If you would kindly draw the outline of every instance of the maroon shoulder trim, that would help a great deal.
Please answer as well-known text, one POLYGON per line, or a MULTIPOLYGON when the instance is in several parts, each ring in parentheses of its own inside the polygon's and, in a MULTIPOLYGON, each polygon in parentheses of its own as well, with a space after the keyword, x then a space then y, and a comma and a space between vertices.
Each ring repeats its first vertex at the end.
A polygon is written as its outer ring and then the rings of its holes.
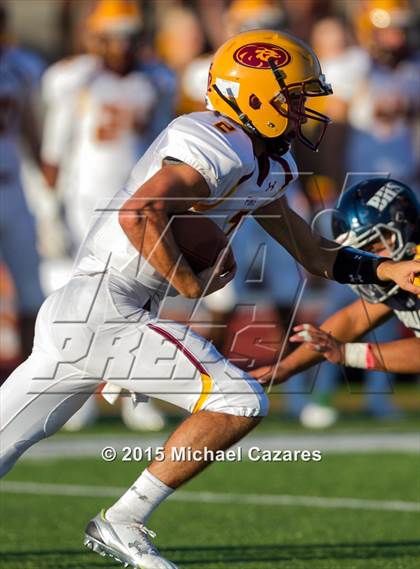
POLYGON ((270 167, 270 163, 268 154, 264 153, 260 154, 257 158, 259 170, 259 173, 257 181, 258 186, 261 186, 264 181, 265 180, 269 173, 270 167))

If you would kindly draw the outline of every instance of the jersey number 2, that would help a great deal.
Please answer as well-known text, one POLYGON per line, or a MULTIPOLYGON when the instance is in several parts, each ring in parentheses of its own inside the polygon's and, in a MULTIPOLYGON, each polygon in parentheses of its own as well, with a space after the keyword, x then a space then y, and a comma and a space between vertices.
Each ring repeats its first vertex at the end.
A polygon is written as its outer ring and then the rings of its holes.
POLYGON ((214 122, 214 126, 224 133, 228 133, 234 131, 235 129, 235 127, 234 127, 228 123, 222 120, 215 123, 214 122))

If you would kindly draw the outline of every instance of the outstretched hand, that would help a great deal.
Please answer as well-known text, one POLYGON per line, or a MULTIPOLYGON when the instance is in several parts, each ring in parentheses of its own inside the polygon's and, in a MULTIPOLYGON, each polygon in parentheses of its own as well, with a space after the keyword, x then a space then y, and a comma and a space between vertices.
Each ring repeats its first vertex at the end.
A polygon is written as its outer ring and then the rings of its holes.
POLYGON ((415 260, 395 262, 389 261, 383 262, 378 265, 377 271, 377 275, 380 280, 387 281, 393 281, 402 289, 413 294, 420 295, 420 260, 415 259, 415 260))
POLYGON ((322 354, 324 358, 333 363, 338 364, 344 362, 344 344, 336 339, 330 334, 325 331, 310 324, 301 324, 303 325, 298 325, 293 328, 295 334, 289 338, 291 342, 304 344, 309 349, 322 354))

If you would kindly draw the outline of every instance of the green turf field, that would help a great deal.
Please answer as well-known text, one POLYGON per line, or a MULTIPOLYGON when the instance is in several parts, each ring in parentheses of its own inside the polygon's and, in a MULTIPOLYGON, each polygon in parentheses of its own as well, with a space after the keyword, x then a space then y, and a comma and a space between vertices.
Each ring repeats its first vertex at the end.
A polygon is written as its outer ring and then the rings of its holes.
MULTIPOLYGON (((320 463, 218 463, 184 488, 189 500, 167 502, 153 517, 150 526, 158 532, 157 544, 165 554, 182 568, 219 569, 266 569, 270 568, 303 569, 408 569, 420 567, 420 517, 415 511, 380 510, 381 504, 392 501, 415 502, 420 498, 419 474, 420 464, 417 455, 403 454, 383 454, 325 455, 320 463), (323 507, 299 505, 273 505, 266 497, 263 505, 255 501, 255 494, 359 499, 357 509, 331 506, 327 499, 323 507), (229 493, 232 503, 203 503, 194 497, 194 492, 208 492, 211 499, 229 493), (239 495, 248 497, 254 494, 253 503, 244 504, 239 495)), ((84 549, 81 544, 84 525, 99 509, 112 503, 113 497, 41 495, 35 487, 29 494, 2 493, 1 510, 0 568, 5 569, 90 569, 121 566, 84 549)), ((99 493, 104 486, 112 493, 113 487, 125 487, 136 478, 142 467, 139 463, 105 463, 96 459, 61 460, 21 462, 6 478, 7 483, 14 481, 65 485, 66 491, 89 492, 89 486, 99 493)), ((53 487, 38 486, 57 494, 53 487)))

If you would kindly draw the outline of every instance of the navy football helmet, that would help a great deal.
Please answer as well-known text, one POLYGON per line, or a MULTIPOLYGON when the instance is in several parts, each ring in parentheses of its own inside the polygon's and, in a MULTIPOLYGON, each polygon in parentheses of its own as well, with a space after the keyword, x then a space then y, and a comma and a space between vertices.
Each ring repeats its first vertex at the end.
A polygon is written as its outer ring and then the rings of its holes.
MULTIPOLYGON (((406 185, 395 180, 383 177, 378 177, 362 181, 354 185, 343 193, 338 202, 332 218, 332 231, 336 241, 346 246, 351 246, 361 249, 368 249, 372 244, 380 241, 389 253, 389 257, 396 261, 413 258, 416 245, 420 244, 420 204, 414 192, 406 185)), ((381 286, 377 285, 360 285, 352 286, 358 294, 370 302, 376 303, 383 302, 398 291, 399 287, 393 284, 381 286)))

